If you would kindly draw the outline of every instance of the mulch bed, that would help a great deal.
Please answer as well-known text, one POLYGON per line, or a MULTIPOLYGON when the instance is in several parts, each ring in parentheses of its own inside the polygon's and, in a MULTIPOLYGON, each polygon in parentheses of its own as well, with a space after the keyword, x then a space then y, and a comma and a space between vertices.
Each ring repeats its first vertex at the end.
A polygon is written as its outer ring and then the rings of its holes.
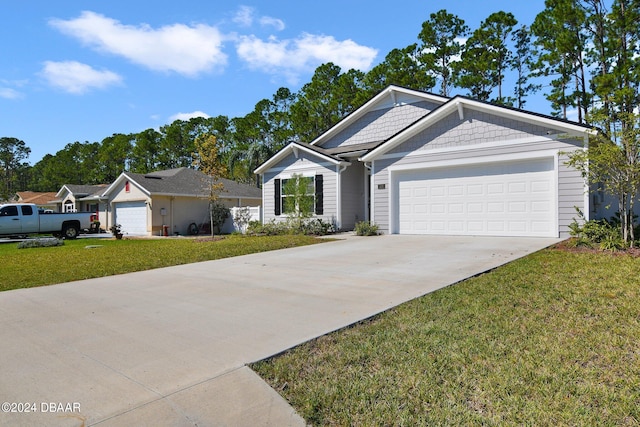
POLYGON ((596 253, 613 255, 618 256, 626 255, 638 258, 640 258, 640 248, 636 247, 631 248, 627 248, 623 250, 613 251, 604 251, 597 248, 592 248, 585 246, 573 246, 570 239, 569 239, 556 244, 551 247, 552 249, 575 253, 596 253))

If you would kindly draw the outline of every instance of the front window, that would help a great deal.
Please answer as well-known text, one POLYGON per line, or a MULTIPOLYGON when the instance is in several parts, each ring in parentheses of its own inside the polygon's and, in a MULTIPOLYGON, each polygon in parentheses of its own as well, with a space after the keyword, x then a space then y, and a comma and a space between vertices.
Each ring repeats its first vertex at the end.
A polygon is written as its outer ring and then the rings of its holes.
POLYGON ((18 216, 18 210, 16 206, 6 206, 1 209, 0 210, 0 216, 18 216))
POLYGON ((314 177, 307 177, 294 174, 291 178, 282 180, 282 184, 281 205, 283 214, 290 214, 313 215, 315 208, 315 192, 314 177))

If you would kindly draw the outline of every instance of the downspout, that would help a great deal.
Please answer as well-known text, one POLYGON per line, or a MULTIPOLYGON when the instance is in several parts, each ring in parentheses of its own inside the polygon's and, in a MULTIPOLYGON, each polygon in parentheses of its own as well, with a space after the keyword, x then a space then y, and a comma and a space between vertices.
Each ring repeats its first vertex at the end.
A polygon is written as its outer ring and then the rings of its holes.
MULTIPOLYGON (((584 207, 583 212, 585 219, 585 221, 589 221, 591 218, 591 200, 593 200, 591 197, 591 186, 588 179, 585 179, 584 203, 584 207)), ((585 132, 584 139, 584 150, 588 152, 589 146, 589 132, 585 132)), ((595 203, 593 203, 594 217, 597 217, 597 215, 595 203)), ((589 165, 587 162, 587 174, 588 176, 589 169, 589 165)))
POLYGON ((169 234, 170 236, 174 234, 174 201, 175 197, 171 196, 170 199, 170 227, 171 233, 169 234))

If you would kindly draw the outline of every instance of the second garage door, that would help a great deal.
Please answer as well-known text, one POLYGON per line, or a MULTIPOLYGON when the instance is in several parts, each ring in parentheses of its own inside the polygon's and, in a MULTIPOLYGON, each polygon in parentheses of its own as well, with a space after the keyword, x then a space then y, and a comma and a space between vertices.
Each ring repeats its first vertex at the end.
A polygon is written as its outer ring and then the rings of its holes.
POLYGON ((145 202, 141 201, 142 202, 124 202, 116 203, 115 208, 115 222, 121 225, 124 234, 133 235, 147 235, 147 210, 145 202))
POLYGON ((449 234, 511 236, 537 236, 552 237, 557 235, 555 220, 556 202, 554 158, 484 164, 394 172, 392 185, 395 193, 395 232, 402 234, 449 234))

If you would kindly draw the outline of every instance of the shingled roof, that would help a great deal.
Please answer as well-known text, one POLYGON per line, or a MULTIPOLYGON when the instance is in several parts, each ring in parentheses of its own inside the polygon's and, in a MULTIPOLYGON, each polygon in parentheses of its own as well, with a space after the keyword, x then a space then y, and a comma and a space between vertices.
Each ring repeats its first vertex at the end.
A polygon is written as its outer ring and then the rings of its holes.
MULTIPOLYGON (((150 195, 164 195, 183 196, 206 197, 209 193, 209 177, 201 172, 190 168, 182 167, 180 168, 165 170, 144 174, 140 174, 125 172, 121 176, 116 182, 125 177, 134 182, 150 195)), ((220 196, 224 198, 253 198, 258 199, 262 197, 261 189, 248 185, 238 183, 234 181, 223 178, 218 178, 218 182, 222 183, 224 188, 220 196)), ((109 188, 114 187, 115 183, 109 188)), ((110 191, 108 189, 105 194, 110 191)))

